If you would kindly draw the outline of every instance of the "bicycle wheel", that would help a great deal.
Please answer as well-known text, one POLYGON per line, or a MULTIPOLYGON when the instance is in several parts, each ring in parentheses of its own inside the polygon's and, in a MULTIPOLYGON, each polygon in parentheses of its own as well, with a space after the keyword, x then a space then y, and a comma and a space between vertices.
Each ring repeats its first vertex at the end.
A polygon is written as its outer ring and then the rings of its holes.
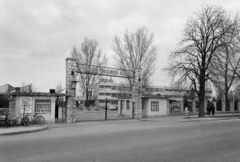
POLYGON ((42 124, 46 121, 45 120, 43 116, 37 116, 36 119, 36 123, 38 124, 42 124))
POLYGON ((25 126, 29 126, 30 125, 30 121, 29 118, 24 117, 22 121, 24 127, 25 126))

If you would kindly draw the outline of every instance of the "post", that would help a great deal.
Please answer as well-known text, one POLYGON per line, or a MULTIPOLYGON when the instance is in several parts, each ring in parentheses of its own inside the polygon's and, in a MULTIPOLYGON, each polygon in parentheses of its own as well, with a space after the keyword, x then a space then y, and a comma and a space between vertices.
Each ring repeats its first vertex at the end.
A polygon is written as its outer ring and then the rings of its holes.
POLYGON ((73 84, 75 80, 76 82, 76 60, 72 58, 67 58, 66 61, 66 95, 67 93, 66 100, 66 117, 65 122, 69 123, 74 122, 75 122, 76 115, 75 112, 75 104, 73 104, 74 98, 76 95, 76 89, 74 88, 72 88, 72 82, 73 84))
POLYGON ((235 109, 234 96, 234 91, 233 94, 233 104, 232 113, 234 114, 235 109))
POLYGON ((142 118, 142 108, 140 107, 142 107, 141 103, 142 105, 141 96, 141 91, 140 91, 142 87, 141 68, 140 70, 140 68, 136 68, 134 71, 134 75, 133 92, 133 102, 135 103, 134 112, 134 118, 138 119, 142 118))
POLYGON ((196 115, 196 100, 192 100, 192 107, 193 115, 196 115))
POLYGON ((180 113, 182 113, 183 115, 184 111, 184 101, 180 101, 180 113))
POLYGON ((132 117, 134 120, 134 113, 135 105, 133 101, 132 108, 132 117))
POLYGON ((106 97, 105 104, 105 120, 107 120, 107 99, 106 97))

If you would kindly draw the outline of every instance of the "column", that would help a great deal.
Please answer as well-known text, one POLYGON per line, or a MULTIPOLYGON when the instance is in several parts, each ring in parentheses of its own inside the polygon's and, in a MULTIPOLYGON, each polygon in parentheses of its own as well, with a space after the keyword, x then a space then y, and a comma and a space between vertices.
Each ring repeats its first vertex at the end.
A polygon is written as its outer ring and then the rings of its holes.
POLYGON ((225 112, 226 110, 225 100, 221 100, 222 104, 222 112, 225 112))
POLYGON ((133 102, 135 103, 134 106, 134 117, 135 119, 139 119, 142 118, 142 107, 141 94, 140 89, 142 85, 141 76, 141 70, 140 68, 136 68, 134 71, 134 77, 133 92, 133 102))
POLYGON ((184 101, 180 101, 180 111, 183 115, 184 111, 184 101))
POLYGON ((118 115, 121 115, 121 100, 118 100, 118 115))
POLYGON ((192 111, 195 116, 196 114, 196 100, 193 100, 192 103, 192 111))
POLYGON ((170 100, 167 100, 167 115, 168 115, 172 112, 170 111, 171 107, 170 100))
POLYGON ((233 112, 234 110, 234 106, 233 101, 230 100, 229 103, 230 101, 230 112, 233 112))
POLYGON ((67 58, 66 61, 66 96, 66 114, 65 121, 68 123, 75 122, 76 118, 75 110, 76 108, 75 102, 76 90, 75 88, 72 88, 72 81, 75 81, 76 79, 76 60, 72 58, 67 58))
POLYGON ((204 113, 208 112, 207 111, 207 104, 208 100, 206 98, 204 101, 204 113))
POLYGON ((239 112, 240 110, 239 105, 240 107, 240 103, 238 99, 237 104, 237 112, 239 112))
POLYGON ((218 102, 214 101, 213 102, 215 108, 215 112, 217 112, 217 103, 218 102))

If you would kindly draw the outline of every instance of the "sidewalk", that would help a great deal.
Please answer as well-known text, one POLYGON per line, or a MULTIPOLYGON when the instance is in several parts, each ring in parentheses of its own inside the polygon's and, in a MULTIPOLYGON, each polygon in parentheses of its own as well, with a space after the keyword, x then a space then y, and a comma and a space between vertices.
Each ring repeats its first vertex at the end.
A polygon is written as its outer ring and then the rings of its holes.
POLYGON ((224 120, 235 119, 240 119, 240 113, 236 113, 234 114, 215 114, 215 116, 209 115, 205 115, 205 117, 201 118, 200 118, 196 115, 192 115, 187 118, 184 116, 170 116, 156 117, 142 118, 141 121, 158 122, 191 122, 208 121, 224 120))
POLYGON ((5 135, 12 135, 19 134, 28 133, 41 131, 49 129, 47 125, 31 125, 27 127, 25 126, 11 126, 7 128, 3 127, 0 127, 0 136, 5 135))
POLYGON ((23 126, 14 126, 6 128, 4 127, 0 127, 0 136, 5 135, 12 135, 26 133, 36 132, 46 130, 53 128, 71 127, 80 126, 100 125, 105 124, 127 123, 140 122, 193 122, 208 121, 225 120, 236 119, 240 119, 240 113, 236 113, 234 114, 216 114, 215 116, 205 115, 205 117, 201 118, 195 115, 191 116, 188 119, 184 116, 171 116, 153 117, 138 119, 117 120, 97 121, 90 121, 71 123, 56 123, 41 125, 31 125, 27 127, 23 126))

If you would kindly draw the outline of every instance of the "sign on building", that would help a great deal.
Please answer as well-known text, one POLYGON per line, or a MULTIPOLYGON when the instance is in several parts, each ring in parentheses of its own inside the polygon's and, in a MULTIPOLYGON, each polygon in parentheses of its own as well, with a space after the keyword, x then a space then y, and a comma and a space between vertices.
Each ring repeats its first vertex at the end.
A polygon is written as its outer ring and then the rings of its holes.
POLYGON ((134 72, 131 70, 126 70, 111 68, 107 67, 103 67, 86 65, 81 65, 76 67, 81 67, 76 71, 79 73, 87 74, 100 75, 109 76, 118 77, 129 78, 133 78, 134 76, 134 72))
POLYGON ((28 113, 32 113, 32 98, 30 97, 23 97, 25 98, 21 98, 20 101, 20 113, 28 113), (25 112, 24 111, 25 108, 25 112))

